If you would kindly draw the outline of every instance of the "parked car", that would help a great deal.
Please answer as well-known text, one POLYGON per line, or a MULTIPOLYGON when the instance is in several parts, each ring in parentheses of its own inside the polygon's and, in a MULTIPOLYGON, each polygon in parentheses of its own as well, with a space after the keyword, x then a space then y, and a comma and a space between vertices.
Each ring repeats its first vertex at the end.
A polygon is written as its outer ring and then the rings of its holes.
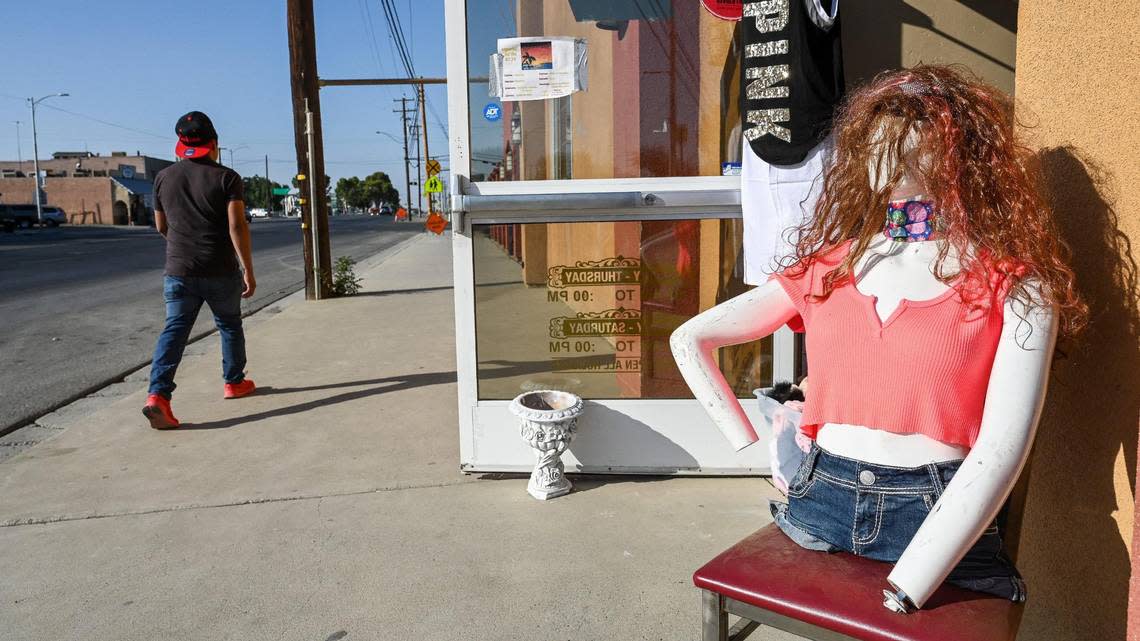
POLYGON ((10 233, 15 231, 19 224, 14 214, 8 206, 0 204, 0 226, 5 232, 10 233))
MULTIPOLYGON (((3 211, 2 218, 6 229, 24 226, 31 227, 40 224, 35 204, 8 204, 0 206, 3 211)), ((42 206, 42 224, 51 228, 67 222, 66 214, 61 208, 52 206, 42 206)))
POLYGON ((42 213, 43 223, 50 227, 55 227, 59 225, 67 223, 67 217, 66 213, 62 208, 51 206, 49 207, 42 207, 42 213))
POLYGON ((258 218, 265 217, 269 217, 269 212, 264 208, 252 208, 247 211, 253 217, 258 218))
POLYGON ((33 227, 37 222, 37 217, 36 206, 33 204, 11 204, 7 206, 10 213, 15 220, 18 227, 33 227))

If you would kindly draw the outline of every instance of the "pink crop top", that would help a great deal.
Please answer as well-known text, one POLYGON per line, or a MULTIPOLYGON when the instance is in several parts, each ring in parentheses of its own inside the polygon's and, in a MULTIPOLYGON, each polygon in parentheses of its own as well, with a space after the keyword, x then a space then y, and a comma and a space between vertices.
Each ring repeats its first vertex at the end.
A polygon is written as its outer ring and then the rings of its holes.
POLYGON ((826 423, 862 425, 900 434, 923 434, 945 443, 972 447, 979 433, 989 378, 1003 324, 1003 302, 1008 289, 994 286, 989 304, 966 304, 958 286, 933 299, 921 301, 902 300, 890 317, 881 322, 875 308, 875 298, 857 291, 853 280, 838 284, 824 302, 808 299, 808 293, 822 294, 822 279, 849 253, 850 240, 817 254, 805 271, 773 275, 798 309, 805 333, 810 385, 802 421, 804 431, 814 439, 819 426, 826 423))

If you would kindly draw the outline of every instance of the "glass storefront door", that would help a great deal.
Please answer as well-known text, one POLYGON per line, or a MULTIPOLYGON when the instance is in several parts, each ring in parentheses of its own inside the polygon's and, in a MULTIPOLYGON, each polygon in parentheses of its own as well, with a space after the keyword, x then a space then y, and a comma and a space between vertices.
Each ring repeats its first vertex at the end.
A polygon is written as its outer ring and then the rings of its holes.
MULTIPOLYGON (((668 335, 688 318, 748 289, 742 279, 739 177, 740 133, 737 23, 717 19, 698 3, 660 0, 447 0, 448 81, 462 464, 467 471, 529 471, 534 460, 506 406, 519 392, 555 388, 580 394, 588 403, 577 438, 563 457, 569 471, 646 473, 733 474, 766 472, 768 450, 764 441, 734 453, 693 399, 669 352, 668 335)), ((791 340, 784 336, 720 350, 719 367, 751 412, 753 389, 791 375, 791 340)))

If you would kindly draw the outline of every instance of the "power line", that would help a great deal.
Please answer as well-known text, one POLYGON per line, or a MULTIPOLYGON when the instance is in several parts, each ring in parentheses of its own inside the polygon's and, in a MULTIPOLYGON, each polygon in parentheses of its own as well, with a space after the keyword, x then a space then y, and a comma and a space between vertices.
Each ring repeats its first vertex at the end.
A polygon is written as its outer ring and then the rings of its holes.
POLYGON ((394 41, 401 61, 403 65, 405 72, 410 79, 416 76, 411 58, 407 50, 406 44, 403 37, 402 28, 399 24, 398 19, 398 14, 392 5, 390 0, 379 0, 381 7, 383 11, 388 25, 390 38, 394 41))
POLYGON ((358 0, 358 6, 364 19, 362 23, 369 35, 369 48, 377 65, 377 68, 383 73, 382 61, 378 43, 376 36, 370 8, 365 0, 358 0))
MULTIPOLYGON (((379 0, 389 27, 389 33, 396 46, 408 77, 413 78, 417 77, 414 66, 413 59, 404 34, 404 30, 398 9, 395 4, 395 0, 379 0)), ((436 124, 443 132, 445 137, 449 137, 448 129, 433 103, 427 105, 436 124)))
POLYGON ((358 7, 363 18, 362 25, 370 36, 368 43, 370 51, 377 65, 378 70, 383 74, 383 68, 370 10, 366 7, 365 0, 358 0, 358 7))
MULTIPOLYGON (((50 109, 86 119, 108 126, 149 136, 166 140, 171 136, 158 134, 153 132, 138 129, 108 121, 95 117, 44 103, 41 107, 50 109)), ((0 93, 0 97, 26 102, 27 98, 20 97, 5 93, 0 93)))
POLYGON ((90 120, 108 126, 146 135, 165 140, 172 136, 159 134, 122 125, 84 114, 48 104, 42 104, 40 106, 90 120))

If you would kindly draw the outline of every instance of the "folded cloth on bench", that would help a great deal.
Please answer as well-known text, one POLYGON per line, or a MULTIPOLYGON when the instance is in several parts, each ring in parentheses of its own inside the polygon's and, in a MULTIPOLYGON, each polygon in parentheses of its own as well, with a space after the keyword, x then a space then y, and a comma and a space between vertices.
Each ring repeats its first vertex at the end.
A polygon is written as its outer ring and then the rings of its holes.
MULTIPOLYGON (((885 562, 896 563, 962 462, 954 461, 909 468, 876 465, 832 454, 813 442, 811 449, 789 485, 788 504, 772 501, 770 507, 777 526, 794 542, 807 549, 828 552, 843 551, 885 562)), ((1000 532, 996 524, 990 525, 947 578, 947 583, 1018 602, 1026 600, 1026 586, 1015 566, 1003 550, 1000 532)))

